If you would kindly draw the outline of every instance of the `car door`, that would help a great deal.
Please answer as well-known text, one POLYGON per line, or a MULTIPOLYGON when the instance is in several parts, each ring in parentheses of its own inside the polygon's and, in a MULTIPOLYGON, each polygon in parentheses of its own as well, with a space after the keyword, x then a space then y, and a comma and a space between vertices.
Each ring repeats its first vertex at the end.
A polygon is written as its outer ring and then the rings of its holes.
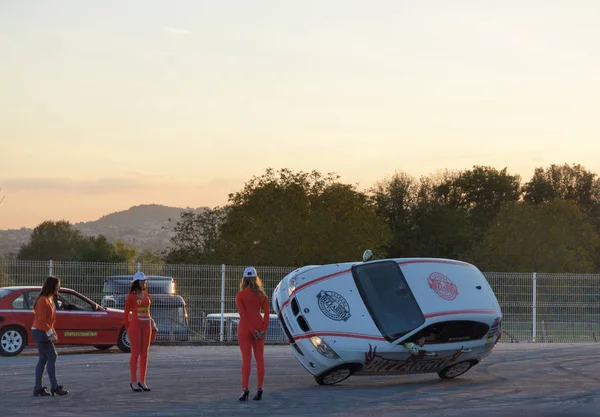
POLYGON ((482 322, 470 320, 448 320, 429 325, 397 345, 397 349, 409 351, 406 345, 410 343, 418 347, 418 354, 412 355, 409 361, 411 365, 406 370, 411 373, 438 372, 454 363, 474 358, 481 350, 481 340, 488 332, 490 326, 482 322))
POLYGON ((39 293, 39 289, 37 290, 25 291, 16 297, 12 302, 11 307, 12 307, 11 314, 11 322, 23 327, 24 327, 27 333, 27 337, 28 345, 36 345, 31 334, 31 329, 34 320, 33 307, 34 302, 39 293))
POLYGON ((111 344, 115 344, 118 336, 118 329, 108 317, 107 312, 102 309, 98 309, 97 305, 74 291, 71 290, 61 289, 55 300, 57 306, 56 313, 56 330, 58 334, 60 344, 83 344, 88 345, 111 344))

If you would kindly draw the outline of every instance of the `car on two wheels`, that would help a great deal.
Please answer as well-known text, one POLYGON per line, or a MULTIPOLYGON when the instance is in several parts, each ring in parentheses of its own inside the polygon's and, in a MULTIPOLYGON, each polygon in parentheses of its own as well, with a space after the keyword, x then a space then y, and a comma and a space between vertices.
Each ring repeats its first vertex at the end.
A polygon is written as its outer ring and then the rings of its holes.
POLYGON ((362 262, 306 266, 295 270, 282 279, 274 291, 271 300, 274 311, 278 316, 297 360, 322 385, 336 384, 353 375, 375 375, 436 373, 442 378, 453 378, 466 372, 489 355, 500 339, 502 314, 497 298, 482 273, 472 264, 450 259, 420 258, 403 258, 370 260, 371 253, 367 251, 362 262))
MULTIPOLYGON (((101 350, 105 350, 117 345, 122 352, 130 352, 130 344, 124 324, 124 314, 123 310, 104 308, 76 291, 66 288, 61 288, 55 299, 56 311, 56 321, 55 328, 58 334, 58 345, 89 345, 101 350)), ((0 288, 0 356, 18 356, 26 346, 36 346, 30 330, 34 319, 33 304, 42 287, 26 286, 19 287, 6 287, 0 288)))

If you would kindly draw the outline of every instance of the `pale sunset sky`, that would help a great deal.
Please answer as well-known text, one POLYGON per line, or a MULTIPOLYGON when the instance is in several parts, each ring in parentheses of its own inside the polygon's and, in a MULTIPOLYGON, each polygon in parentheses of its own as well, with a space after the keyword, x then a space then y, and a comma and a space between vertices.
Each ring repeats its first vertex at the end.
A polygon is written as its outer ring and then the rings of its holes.
POLYGON ((493 166, 529 180, 535 167, 546 167, 553 163, 578 163, 600 175, 600 2, 596 0, 410 1, 288 0, 176 0, 70 0, 0 0, 0 199, 0 229, 32 227, 45 220, 87 221, 140 204, 153 203, 184 207, 225 205, 228 193, 240 190, 245 181, 269 168, 339 173, 341 180, 364 189, 400 170, 417 177, 445 169, 468 169, 475 165, 493 166))

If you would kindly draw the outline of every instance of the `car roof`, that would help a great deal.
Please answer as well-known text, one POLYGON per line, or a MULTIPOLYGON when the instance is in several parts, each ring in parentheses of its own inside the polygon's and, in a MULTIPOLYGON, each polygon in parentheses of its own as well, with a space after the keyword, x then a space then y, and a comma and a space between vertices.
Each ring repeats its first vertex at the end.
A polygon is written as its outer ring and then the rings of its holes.
MULTIPOLYGON (((11 286, 7 287, 0 287, 0 289, 5 290, 17 291, 18 290, 41 290, 42 286, 11 286)), ((68 290, 75 291, 71 289, 66 287, 62 287, 59 289, 64 290, 68 290)))
POLYGON ((406 258, 388 258, 376 259, 370 260, 366 262, 361 261, 347 262, 332 263, 328 264, 314 265, 310 265, 313 266, 322 267, 327 266, 331 266, 335 265, 345 267, 351 267, 355 265, 366 263, 371 263, 389 261, 394 261, 399 263, 406 262, 413 262, 417 263, 422 261, 425 262, 434 262, 438 261, 444 263, 448 262, 464 264, 465 265, 472 265, 472 264, 462 261, 454 259, 444 258, 413 257, 408 257, 406 258))
POLYGON ((10 286, 6 287, 1 287, 0 289, 11 290, 31 289, 40 289, 43 287, 39 286, 10 286))

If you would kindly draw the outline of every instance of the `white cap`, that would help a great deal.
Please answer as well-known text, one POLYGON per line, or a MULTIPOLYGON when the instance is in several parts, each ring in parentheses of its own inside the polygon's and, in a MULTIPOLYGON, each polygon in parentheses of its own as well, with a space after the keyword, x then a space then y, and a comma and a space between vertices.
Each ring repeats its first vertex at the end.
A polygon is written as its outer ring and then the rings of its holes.
POLYGON ((140 280, 147 280, 147 278, 143 272, 139 271, 133 275, 133 281, 140 280))
POLYGON ((246 267, 243 274, 243 277, 246 278, 256 277, 257 275, 256 269, 253 267, 246 267))

